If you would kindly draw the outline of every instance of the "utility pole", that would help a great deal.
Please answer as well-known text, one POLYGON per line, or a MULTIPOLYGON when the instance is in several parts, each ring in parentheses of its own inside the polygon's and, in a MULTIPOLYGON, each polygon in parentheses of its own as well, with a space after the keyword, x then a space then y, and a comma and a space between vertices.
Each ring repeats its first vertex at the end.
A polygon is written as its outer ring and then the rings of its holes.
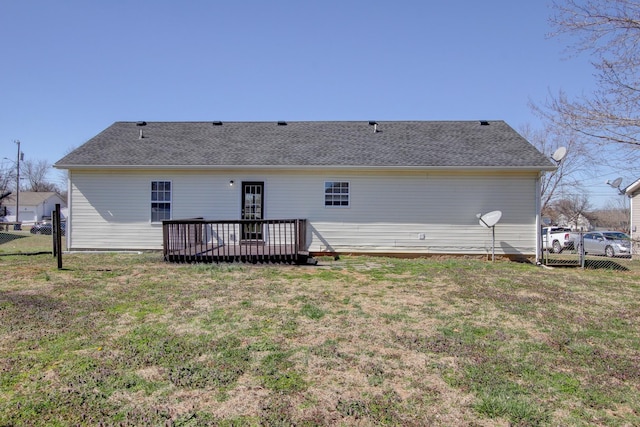
POLYGON ((19 217, 19 204, 20 182, 20 164, 21 158, 20 141, 15 139, 14 143, 16 143, 18 148, 17 154, 16 169, 16 223, 19 223, 15 226, 20 230, 19 217))

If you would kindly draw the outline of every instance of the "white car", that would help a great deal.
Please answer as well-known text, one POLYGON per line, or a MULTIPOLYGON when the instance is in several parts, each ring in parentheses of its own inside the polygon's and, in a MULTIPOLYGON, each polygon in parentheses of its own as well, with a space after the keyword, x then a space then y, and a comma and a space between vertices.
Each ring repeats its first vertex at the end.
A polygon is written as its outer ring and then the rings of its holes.
POLYGON ((605 255, 609 257, 622 256, 627 256, 631 255, 631 250, 630 237, 625 233, 614 231, 600 231, 598 232, 591 232, 585 233, 583 238, 584 244, 584 251, 589 254, 596 255, 605 255))

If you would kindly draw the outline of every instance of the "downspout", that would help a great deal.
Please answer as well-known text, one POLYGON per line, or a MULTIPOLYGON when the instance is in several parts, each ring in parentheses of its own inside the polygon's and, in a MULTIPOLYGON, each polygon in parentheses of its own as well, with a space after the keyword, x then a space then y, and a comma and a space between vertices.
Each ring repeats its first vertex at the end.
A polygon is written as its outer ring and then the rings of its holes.
POLYGON ((631 238, 630 250, 632 259, 633 259, 635 254, 633 248, 634 250, 634 241, 636 238, 636 232, 634 228, 634 210, 633 195, 626 195, 625 193, 624 197, 628 197, 630 206, 629 215, 629 230, 631 238))
POLYGON ((540 258, 542 251, 541 225, 541 196, 542 198, 541 189, 541 177, 544 172, 540 172, 536 179, 536 208, 535 212, 536 214, 535 218, 536 236, 536 248, 535 261, 536 265, 541 265, 541 260, 540 258))
POLYGON ((65 238, 66 242, 65 242, 67 250, 70 250, 71 246, 72 216, 72 188, 71 184, 72 180, 71 176, 72 172, 70 169, 67 169, 67 212, 66 223, 65 238))

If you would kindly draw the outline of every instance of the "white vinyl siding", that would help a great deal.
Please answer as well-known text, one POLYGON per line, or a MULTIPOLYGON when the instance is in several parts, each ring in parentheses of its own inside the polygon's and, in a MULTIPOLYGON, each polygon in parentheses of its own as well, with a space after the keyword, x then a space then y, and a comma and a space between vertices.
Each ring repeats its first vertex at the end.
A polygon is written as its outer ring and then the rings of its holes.
POLYGON ((81 171, 71 171, 70 176, 70 225, 68 235, 68 246, 70 250, 162 250, 162 223, 150 223, 149 204, 149 183, 160 175, 172 181, 172 217, 177 219, 199 217, 231 219, 239 218, 239 198, 236 197, 238 186, 229 187, 229 175, 210 176, 206 180, 201 172, 179 172, 169 173, 155 171, 141 172, 110 171, 106 172, 81 171))
POLYGON ((536 251, 536 176, 496 174, 492 176, 477 175, 431 174, 417 175, 388 173, 383 175, 365 175, 344 177, 350 181, 351 207, 347 210, 323 209, 307 191, 318 179, 312 176, 296 178, 295 185, 287 184, 288 180, 269 181, 267 208, 274 219, 280 216, 291 217, 291 208, 295 209, 293 217, 308 218, 311 226, 310 251, 397 253, 451 253, 490 254, 492 245, 492 231, 479 225, 476 214, 500 209, 504 214, 496 227, 496 253, 533 255, 536 251))
POLYGON ((212 220, 240 219, 240 185, 229 186, 229 182, 260 181, 265 183, 265 219, 282 219, 299 218, 308 220, 307 237, 310 251, 441 254, 491 254, 492 231, 479 225, 476 214, 502 210, 502 218, 495 228, 496 254, 513 254, 534 255, 536 250, 536 172, 510 172, 477 173, 408 171, 358 172, 317 171, 313 172, 170 171, 128 172, 121 171, 105 172, 74 171, 71 175, 72 230, 69 237, 69 249, 162 249, 162 224, 149 224, 149 182, 160 176, 172 182, 172 218, 177 219, 200 217, 212 220), (326 209, 322 191, 325 182, 349 182, 349 209, 326 209))

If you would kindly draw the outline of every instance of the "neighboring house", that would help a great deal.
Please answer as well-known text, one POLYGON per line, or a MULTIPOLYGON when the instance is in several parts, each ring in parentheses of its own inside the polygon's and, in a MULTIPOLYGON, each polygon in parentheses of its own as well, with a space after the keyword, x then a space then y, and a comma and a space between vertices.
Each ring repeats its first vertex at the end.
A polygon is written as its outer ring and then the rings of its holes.
POLYGON ((378 122, 116 122, 53 165, 69 171, 69 215, 66 234, 68 250, 154 250, 162 248, 162 220, 200 217, 218 220, 242 219, 246 202, 253 205, 253 218, 274 219, 302 218, 307 220, 307 242, 310 253, 455 254, 489 254, 493 250, 492 230, 480 226, 476 215, 499 209, 503 214, 495 230, 495 254, 536 256, 539 245, 540 173, 555 170, 554 164, 503 121, 388 121, 378 122))
POLYGON ((634 242, 633 251, 635 255, 640 247, 640 179, 638 179, 623 190, 624 194, 630 198, 630 223, 631 237, 634 242))
POLYGON ((593 229, 590 220, 586 217, 583 214, 579 213, 576 218, 572 219, 563 214, 558 214, 557 226, 568 227, 575 231, 588 231, 593 229))
MULTIPOLYGON (((67 204, 65 200, 56 192, 24 192, 20 191, 18 198, 18 205, 19 211, 18 220, 23 223, 28 224, 33 224, 45 220, 50 220, 56 204, 60 204, 61 208, 66 208, 67 204)), ((11 222, 16 221, 16 192, 3 200, 3 204, 7 209, 6 220, 11 222)))

